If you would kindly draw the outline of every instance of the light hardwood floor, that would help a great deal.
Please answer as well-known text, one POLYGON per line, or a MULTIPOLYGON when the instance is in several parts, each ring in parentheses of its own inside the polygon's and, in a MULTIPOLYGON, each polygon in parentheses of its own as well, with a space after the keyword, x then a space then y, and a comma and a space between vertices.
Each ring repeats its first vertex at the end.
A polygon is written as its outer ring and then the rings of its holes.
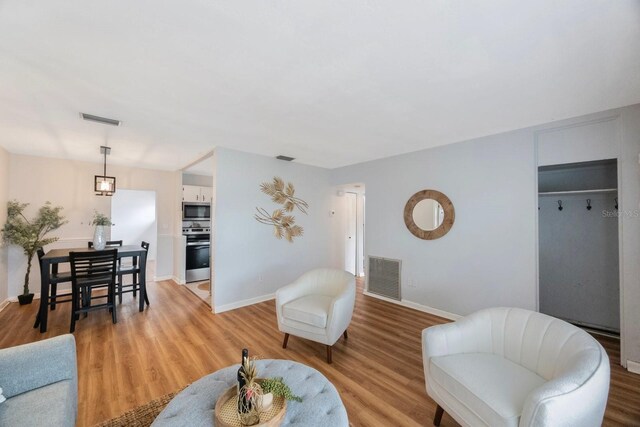
MULTIPOLYGON (((216 315, 198 298, 185 288, 167 281, 149 284, 150 308, 139 314, 130 293, 118 308, 119 323, 113 325, 107 312, 94 312, 77 323, 75 335, 77 343, 79 384, 79 426, 88 426, 113 417, 159 396, 176 390, 211 372, 238 362, 241 350, 246 345, 252 354, 265 358, 293 359, 318 369, 336 386, 346 407, 352 426, 404 426, 431 425, 436 405, 425 393, 421 351, 421 331, 426 327, 444 322, 441 318, 361 295, 361 282, 348 341, 340 339, 333 349, 333 365, 326 365, 324 346, 291 336, 287 350, 281 348, 283 336, 277 330, 274 302, 270 301, 216 315)), ((612 384, 604 425, 640 425, 640 375, 630 374, 619 365, 619 344, 614 339, 600 338, 612 360, 612 384)), ((36 341, 69 332, 69 304, 60 305, 49 317, 49 330, 45 335, 32 328, 37 304, 23 307, 12 304, 0 313, 0 348, 36 341)), ((455 426, 455 422, 445 413, 441 426, 455 426)))

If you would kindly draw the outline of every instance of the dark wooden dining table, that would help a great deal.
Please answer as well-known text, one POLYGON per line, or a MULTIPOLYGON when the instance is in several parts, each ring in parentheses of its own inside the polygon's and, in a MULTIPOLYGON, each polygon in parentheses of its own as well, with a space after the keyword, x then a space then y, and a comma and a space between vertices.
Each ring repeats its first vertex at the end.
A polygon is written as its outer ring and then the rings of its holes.
MULTIPOLYGON (((51 268, 52 264, 68 263, 70 259, 69 252, 95 252, 95 249, 90 249, 86 248, 79 248, 55 249, 49 251, 42 257, 40 301, 39 313, 40 323, 40 332, 43 333, 47 331, 47 323, 49 308, 48 300, 51 268)), ((118 249, 117 258, 138 257, 138 266, 140 271, 138 280, 140 284, 139 311, 144 311, 146 291, 146 250, 140 246, 132 245, 126 245, 118 247, 111 247, 107 249, 118 249)))

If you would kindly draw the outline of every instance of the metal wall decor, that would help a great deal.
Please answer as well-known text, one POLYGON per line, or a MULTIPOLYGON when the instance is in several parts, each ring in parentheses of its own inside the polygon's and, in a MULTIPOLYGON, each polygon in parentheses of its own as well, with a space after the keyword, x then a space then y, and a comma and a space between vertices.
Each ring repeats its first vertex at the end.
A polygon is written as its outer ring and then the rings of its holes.
POLYGON ((411 233, 418 238, 426 240, 433 240, 441 237, 448 233, 454 224, 455 218, 455 212, 454 207, 450 199, 444 194, 435 190, 426 189, 416 193, 407 201, 404 211, 404 222, 411 233), (416 221, 415 209, 421 202, 431 200, 433 205, 437 207, 436 215, 439 211, 442 216, 434 221, 433 228, 429 227, 425 228, 421 227, 416 221))
POLYGON ((290 182, 285 184, 284 180, 279 177, 274 177, 272 182, 263 182, 260 186, 260 191, 271 197, 272 202, 283 206, 275 210, 271 214, 265 209, 260 207, 256 207, 257 212, 253 217, 260 223, 273 226, 273 231, 274 235, 278 240, 283 238, 292 243, 295 237, 301 237, 304 231, 303 227, 295 224, 295 217, 289 214, 296 209, 307 215, 308 204, 303 200, 295 196, 295 190, 294 185, 290 182))

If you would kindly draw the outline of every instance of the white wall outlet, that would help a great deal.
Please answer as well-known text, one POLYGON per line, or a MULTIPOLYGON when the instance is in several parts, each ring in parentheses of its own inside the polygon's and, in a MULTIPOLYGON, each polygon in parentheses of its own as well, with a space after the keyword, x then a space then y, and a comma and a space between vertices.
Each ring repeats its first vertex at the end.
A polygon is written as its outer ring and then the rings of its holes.
POLYGON ((408 281, 408 287, 413 288, 417 287, 415 286, 415 282, 411 277, 408 281))

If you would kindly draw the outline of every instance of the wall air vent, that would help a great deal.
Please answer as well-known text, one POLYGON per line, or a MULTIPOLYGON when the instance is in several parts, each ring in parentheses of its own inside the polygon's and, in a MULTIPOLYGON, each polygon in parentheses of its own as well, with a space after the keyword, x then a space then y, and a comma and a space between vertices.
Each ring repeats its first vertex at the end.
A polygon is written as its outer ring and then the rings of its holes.
POLYGON ((81 113, 81 115, 82 119, 99 123, 116 126, 118 126, 122 123, 119 120, 102 117, 85 113, 81 113))
POLYGON ((276 158, 280 160, 286 161, 290 161, 295 160, 295 158, 282 155, 278 155, 276 158))
POLYGON ((369 256, 367 281, 368 281, 367 291, 372 293, 400 301, 401 300, 400 287, 400 282, 401 260, 396 260, 369 256))

